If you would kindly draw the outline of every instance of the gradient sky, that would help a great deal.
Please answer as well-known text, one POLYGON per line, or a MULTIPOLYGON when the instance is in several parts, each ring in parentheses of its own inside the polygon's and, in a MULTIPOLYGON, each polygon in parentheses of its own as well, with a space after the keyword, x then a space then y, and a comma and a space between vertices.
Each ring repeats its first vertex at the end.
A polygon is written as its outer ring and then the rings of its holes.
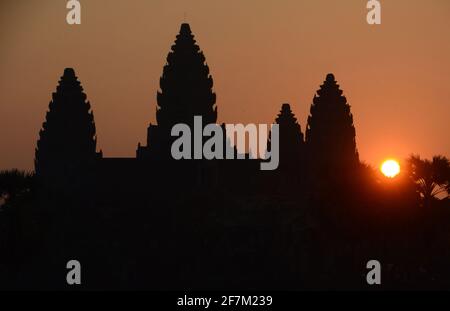
POLYGON ((148 122, 155 123, 156 93, 165 60, 185 15, 207 60, 214 80, 220 123, 272 123, 283 102, 289 102, 304 131, 310 104, 315 93, 329 72, 334 73, 352 107, 361 159, 376 166, 386 157, 404 158, 413 152, 428 157, 437 154, 450 156, 450 0, 382 0, 382 26, 369 26, 366 22, 366 0, 254 0, 120 0, 82 0, 82 25, 71 26, 66 23, 66 0, 0 0, 0 169, 14 168, 32 169, 36 141, 52 94, 65 67, 74 67, 93 108, 97 127, 98 145, 106 157, 134 156, 138 141, 145 144, 148 122))

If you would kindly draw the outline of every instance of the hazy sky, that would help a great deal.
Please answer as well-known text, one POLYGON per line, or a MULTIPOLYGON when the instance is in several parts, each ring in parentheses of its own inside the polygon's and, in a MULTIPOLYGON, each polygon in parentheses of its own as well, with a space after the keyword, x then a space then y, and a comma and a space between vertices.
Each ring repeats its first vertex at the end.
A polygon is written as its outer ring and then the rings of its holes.
POLYGON ((298 118, 303 132, 313 95, 330 71, 334 73, 352 107, 357 134, 357 142, 361 159, 376 166, 387 156, 403 158, 414 152, 429 157, 435 154, 450 156, 450 0, 382 0, 382 26, 369 26, 366 22, 366 0, 198 0, 194 1, 180 0, 82 0, 82 24, 73 26, 66 24, 66 0, 0 0, 0 169, 11 168, 32 169, 35 145, 52 94, 65 67, 74 67, 94 110, 99 146, 107 157, 134 156, 138 141, 145 144, 148 122, 155 123, 156 93, 159 87, 159 79, 169 51, 185 15, 207 60, 214 80, 220 122, 237 123, 272 123, 283 102, 289 102, 298 118))

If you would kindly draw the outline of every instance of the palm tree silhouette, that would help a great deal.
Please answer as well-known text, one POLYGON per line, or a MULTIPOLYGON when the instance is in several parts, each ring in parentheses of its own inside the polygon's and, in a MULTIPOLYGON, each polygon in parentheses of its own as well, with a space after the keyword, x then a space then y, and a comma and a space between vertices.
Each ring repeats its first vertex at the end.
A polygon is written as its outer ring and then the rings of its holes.
POLYGON ((407 162, 409 177, 418 185, 418 191, 422 197, 424 206, 429 206, 432 200, 437 198, 437 196, 446 193, 448 198, 450 174, 450 162, 445 156, 434 156, 432 160, 422 159, 417 155, 412 155, 407 162))
POLYGON ((16 168, 11 170, 0 171, 0 197, 1 201, 0 205, 6 204, 6 203, 27 192, 30 191, 33 175, 32 173, 17 170, 16 168))

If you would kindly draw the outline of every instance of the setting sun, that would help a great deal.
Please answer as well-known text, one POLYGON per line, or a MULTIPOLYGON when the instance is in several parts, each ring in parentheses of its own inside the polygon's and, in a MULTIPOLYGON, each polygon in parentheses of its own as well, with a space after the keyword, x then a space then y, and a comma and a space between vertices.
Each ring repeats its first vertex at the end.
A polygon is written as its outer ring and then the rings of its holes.
POLYGON ((381 172, 387 177, 392 178, 398 175, 400 171, 400 166, 398 162, 394 160, 390 159, 383 162, 383 163, 381 166, 381 172))

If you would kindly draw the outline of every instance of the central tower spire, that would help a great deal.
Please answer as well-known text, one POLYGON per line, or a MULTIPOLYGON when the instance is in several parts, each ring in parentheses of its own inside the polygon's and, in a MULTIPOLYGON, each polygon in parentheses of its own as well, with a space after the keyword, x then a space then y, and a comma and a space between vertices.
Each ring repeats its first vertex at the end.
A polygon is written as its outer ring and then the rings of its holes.
POLYGON ((157 93, 157 109, 156 114, 157 126, 151 124, 148 129, 147 147, 138 147, 138 157, 146 157, 152 154, 161 152, 166 155, 170 150, 170 144, 172 140, 170 133, 171 129, 175 124, 183 123, 193 127, 194 116, 201 116, 203 125, 216 123, 217 119, 216 96, 212 89, 213 87, 213 80, 210 74, 208 65, 205 62, 205 56, 196 43, 189 24, 183 23, 177 36, 175 42, 167 56, 167 62, 163 69, 162 75, 160 79, 160 89, 157 93))
POLYGON ((205 62, 205 58, 195 40, 188 23, 183 23, 174 43, 167 57, 167 62, 163 69, 163 73, 160 80, 160 90, 157 94, 158 109, 156 114, 158 125, 165 127, 167 126, 171 127, 177 123, 182 123, 191 124, 195 115, 202 116, 204 124, 215 123, 217 119, 217 111, 215 106, 216 96, 212 90, 213 84, 213 80, 209 73, 209 68, 205 62))

